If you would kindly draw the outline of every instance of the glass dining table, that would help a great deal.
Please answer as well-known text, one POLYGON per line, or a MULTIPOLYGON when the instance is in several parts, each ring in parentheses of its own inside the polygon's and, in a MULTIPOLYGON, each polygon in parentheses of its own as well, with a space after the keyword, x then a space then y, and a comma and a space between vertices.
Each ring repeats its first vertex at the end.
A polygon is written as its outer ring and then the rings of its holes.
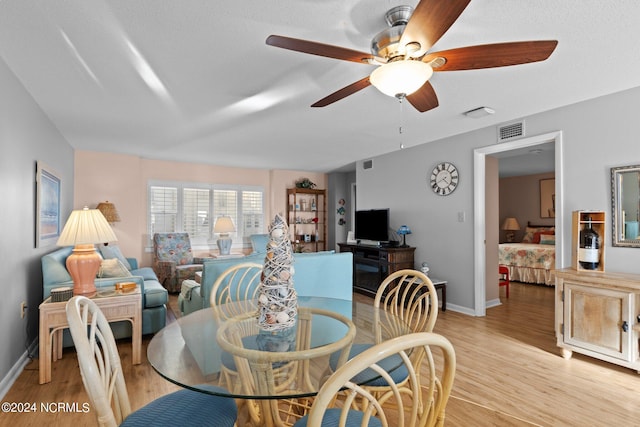
MULTIPOLYGON (((410 332, 410 328, 392 314, 369 303, 320 297, 298 297, 297 323, 289 329, 274 332, 261 330, 257 325, 258 300, 238 301, 196 311, 178 319, 158 332, 148 344, 147 356, 152 367, 165 379, 182 387, 204 393, 240 399, 239 414, 255 425, 291 425, 306 409, 332 370, 329 366, 339 366, 346 362, 352 348, 376 343, 410 332)), ((378 377, 372 372, 358 377, 359 383, 367 383, 378 377)))

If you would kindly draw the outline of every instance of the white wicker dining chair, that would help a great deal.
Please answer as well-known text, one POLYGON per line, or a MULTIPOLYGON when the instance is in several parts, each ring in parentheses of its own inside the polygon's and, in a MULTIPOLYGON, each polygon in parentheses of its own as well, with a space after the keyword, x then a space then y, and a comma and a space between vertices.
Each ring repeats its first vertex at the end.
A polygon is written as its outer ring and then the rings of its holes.
MULTIPOLYGON (((245 262, 237 264, 229 268, 219 275, 212 287, 210 295, 210 305, 214 313, 215 318, 219 322, 244 315, 252 309, 251 305, 257 300, 263 265, 258 263, 245 262), (248 305, 236 304, 228 304, 230 302, 246 301, 248 305)), ((220 376, 219 385, 238 393, 243 393, 243 384, 238 372, 235 359, 230 353, 223 351, 221 357, 220 376)), ((244 399, 237 401, 239 407, 249 414, 249 420, 255 424, 261 419, 260 404, 254 400, 244 399)), ((247 348, 257 349, 256 334, 249 334, 243 340, 243 345, 247 348)), ((253 307, 257 311, 257 306, 253 307)))
MULTIPOLYGON (((438 313, 438 299, 436 290, 430 279, 422 272, 411 269, 403 269, 390 274, 378 288, 374 302, 376 313, 380 318, 374 319, 374 325, 375 343, 380 343, 384 340, 409 333, 424 332, 432 332, 436 322, 438 313)), ((412 379, 404 369, 394 369, 392 375, 397 385, 407 393, 411 393, 410 383, 412 379)), ((411 357, 413 365, 419 370, 425 357, 428 363, 433 363, 429 351, 413 353, 411 357)), ((366 386, 370 393, 384 393, 389 390, 385 381, 380 380, 371 382, 366 386)), ((353 358, 374 344, 353 344, 349 358, 353 358)), ((330 361, 331 370, 335 371, 338 366, 337 356, 333 356, 330 361)), ((397 364, 395 357, 384 362, 390 365, 397 364)), ((423 404, 419 395, 416 401, 421 412, 423 404)), ((417 376, 418 390, 420 378, 417 376)))
MULTIPOLYGON (((216 396, 189 390, 181 390, 161 397, 134 412, 132 412, 117 346, 109 324, 99 307, 91 300, 82 296, 77 296, 70 299, 66 306, 66 313, 72 338, 76 349, 82 380, 99 425, 109 427, 120 426, 189 425, 210 426, 234 426, 237 418, 237 408, 233 399, 216 396)), ((210 391, 215 392, 213 385, 210 391)))
POLYGON ((245 314, 245 311, 232 312, 224 309, 225 304, 238 301, 248 301, 257 299, 263 264, 247 262, 237 264, 229 268, 219 275, 212 287, 210 295, 210 305, 214 310, 216 318, 222 320, 239 315, 245 314))
POLYGON ((233 355, 239 376, 238 383, 242 385, 242 393, 249 396, 279 396, 278 398, 247 401, 251 424, 255 426, 271 426, 284 427, 291 426, 307 412, 313 399, 311 395, 319 386, 320 379, 315 375, 318 363, 325 362, 330 354, 341 354, 342 363, 346 362, 349 349, 356 334, 356 327, 351 319, 331 310, 309 307, 298 307, 296 327, 278 334, 271 333, 263 335, 263 344, 256 347, 245 347, 246 337, 255 337, 259 329, 254 315, 247 314, 230 319, 219 327, 216 339, 221 348, 233 355), (344 328, 344 335, 332 342, 317 346, 312 346, 312 333, 314 318, 318 321, 318 317, 331 318, 335 327, 339 324, 344 328), (306 397, 286 397, 293 394, 306 397))
MULTIPOLYGON (((238 301, 255 301, 257 297, 263 266, 257 263, 239 263, 227 269, 217 278, 212 287, 210 298, 210 303, 217 321, 222 321, 237 316, 246 314, 246 307, 225 304, 238 301), (236 307, 239 311, 229 311, 236 307)), ((233 357, 227 353, 223 353, 221 360, 220 385, 234 391, 239 391, 241 386, 233 357)), ((254 337, 248 337, 245 346, 251 348, 257 348, 254 337)))
POLYGON ((402 427, 427 426, 443 426, 445 418, 445 408, 450 395, 455 375, 456 363, 455 351, 451 343, 444 337, 436 333, 421 332, 402 336, 377 344, 362 352, 333 373, 321 388, 308 414, 297 422, 293 427, 356 426, 386 426, 391 425, 402 427), (399 357, 409 375, 414 381, 410 381, 411 400, 404 394, 381 362, 391 357, 399 357), (373 369, 387 385, 387 392, 382 394, 370 393, 367 387, 358 385, 358 376, 373 369), (435 359, 443 362, 437 369, 434 363, 421 371, 416 370, 410 359, 413 354, 429 351, 439 356, 435 359), (415 379, 419 376, 423 376, 424 399, 428 410, 418 411, 418 405, 407 401, 414 400, 421 392, 419 383, 415 379))

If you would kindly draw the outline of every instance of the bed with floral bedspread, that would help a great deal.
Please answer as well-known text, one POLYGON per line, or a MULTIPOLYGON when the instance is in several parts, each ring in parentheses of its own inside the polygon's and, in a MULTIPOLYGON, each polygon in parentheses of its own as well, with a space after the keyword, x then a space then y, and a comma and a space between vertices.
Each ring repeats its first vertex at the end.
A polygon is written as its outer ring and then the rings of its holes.
POLYGON ((522 243, 504 243, 499 245, 499 264, 508 266, 510 273, 510 280, 528 283, 543 284, 553 286, 555 282, 553 271, 555 267, 555 246, 546 244, 522 243))
POLYGON ((555 285, 555 278, 553 274, 555 267, 555 229, 551 226, 547 226, 533 225, 529 223, 525 230, 525 234, 521 243, 503 243, 499 245, 499 264, 508 266, 510 274, 510 280, 515 281, 553 286, 555 285))

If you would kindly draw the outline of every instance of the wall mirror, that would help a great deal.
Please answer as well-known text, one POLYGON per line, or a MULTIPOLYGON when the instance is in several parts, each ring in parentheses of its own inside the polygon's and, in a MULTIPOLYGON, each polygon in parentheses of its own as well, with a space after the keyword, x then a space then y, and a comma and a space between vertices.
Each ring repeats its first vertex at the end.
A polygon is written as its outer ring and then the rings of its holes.
POLYGON ((639 228, 640 218, 640 165, 611 168, 612 213, 612 224, 613 246, 636 247, 640 248, 640 232, 639 228))

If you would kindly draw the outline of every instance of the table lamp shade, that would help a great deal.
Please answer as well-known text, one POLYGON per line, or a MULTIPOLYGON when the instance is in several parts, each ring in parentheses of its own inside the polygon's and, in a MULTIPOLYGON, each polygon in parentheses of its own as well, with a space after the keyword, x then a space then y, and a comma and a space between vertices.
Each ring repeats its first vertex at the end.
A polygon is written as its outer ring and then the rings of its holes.
POLYGON ((222 216, 218 217, 214 226, 214 233, 229 233, 235 231, 235 227, 232 220, 229 216, 222 216))
POLYGON ((93 244, 117 241, 117 238, 102 213, 96 209, 91 210, 86 207, 81 210, 74 210, 69 217, 57 242, 57 246, 74 246, 72 254, 67 258, 66 265, 74 283, 74 295, 92 295, 96 293, 95 278, 101 263, 101 258, 96 252, 93 244))
POLYGON ((406 243, 406 235, 408 234, 412 234, 411 229, 406 225, 401 225, 399 229, 397 230, 397 234, 402 235, 403 237, 403 245, 402 243, 401 247, 408 247, 408 245, 406 243))
POLYGON ((214 225, 214 233, 220 233, 220 238, 216 241, 221 255, 229 255, 232 243, 232 239, 228 237, 230 232, 235 232, 235 227, 232 220, 229 216, 222 216, 217 218, 216 222, 214 225))
POLYGON ((502 227, 503 230, 515 231, 520 230, 520 226, 516 218, 510 217, 509 217, 505 219, 505 220, 502 227))
POLYGON ((511 243, 512 241, 513 243, 515 235, 514 231, 520 230, 520 226, 516 218, 512 217, 507 217, 502 225, 502 229, 507 231, 506 236, 507 242, 511 243))
POLYGON ((104 201, 106 202, 101 202, 97 205, 96 209, 98 209, 104 216, 108 223, 120 222, 121 220, 119 216, 118 212, 114 204, 108 201, 104 201))

